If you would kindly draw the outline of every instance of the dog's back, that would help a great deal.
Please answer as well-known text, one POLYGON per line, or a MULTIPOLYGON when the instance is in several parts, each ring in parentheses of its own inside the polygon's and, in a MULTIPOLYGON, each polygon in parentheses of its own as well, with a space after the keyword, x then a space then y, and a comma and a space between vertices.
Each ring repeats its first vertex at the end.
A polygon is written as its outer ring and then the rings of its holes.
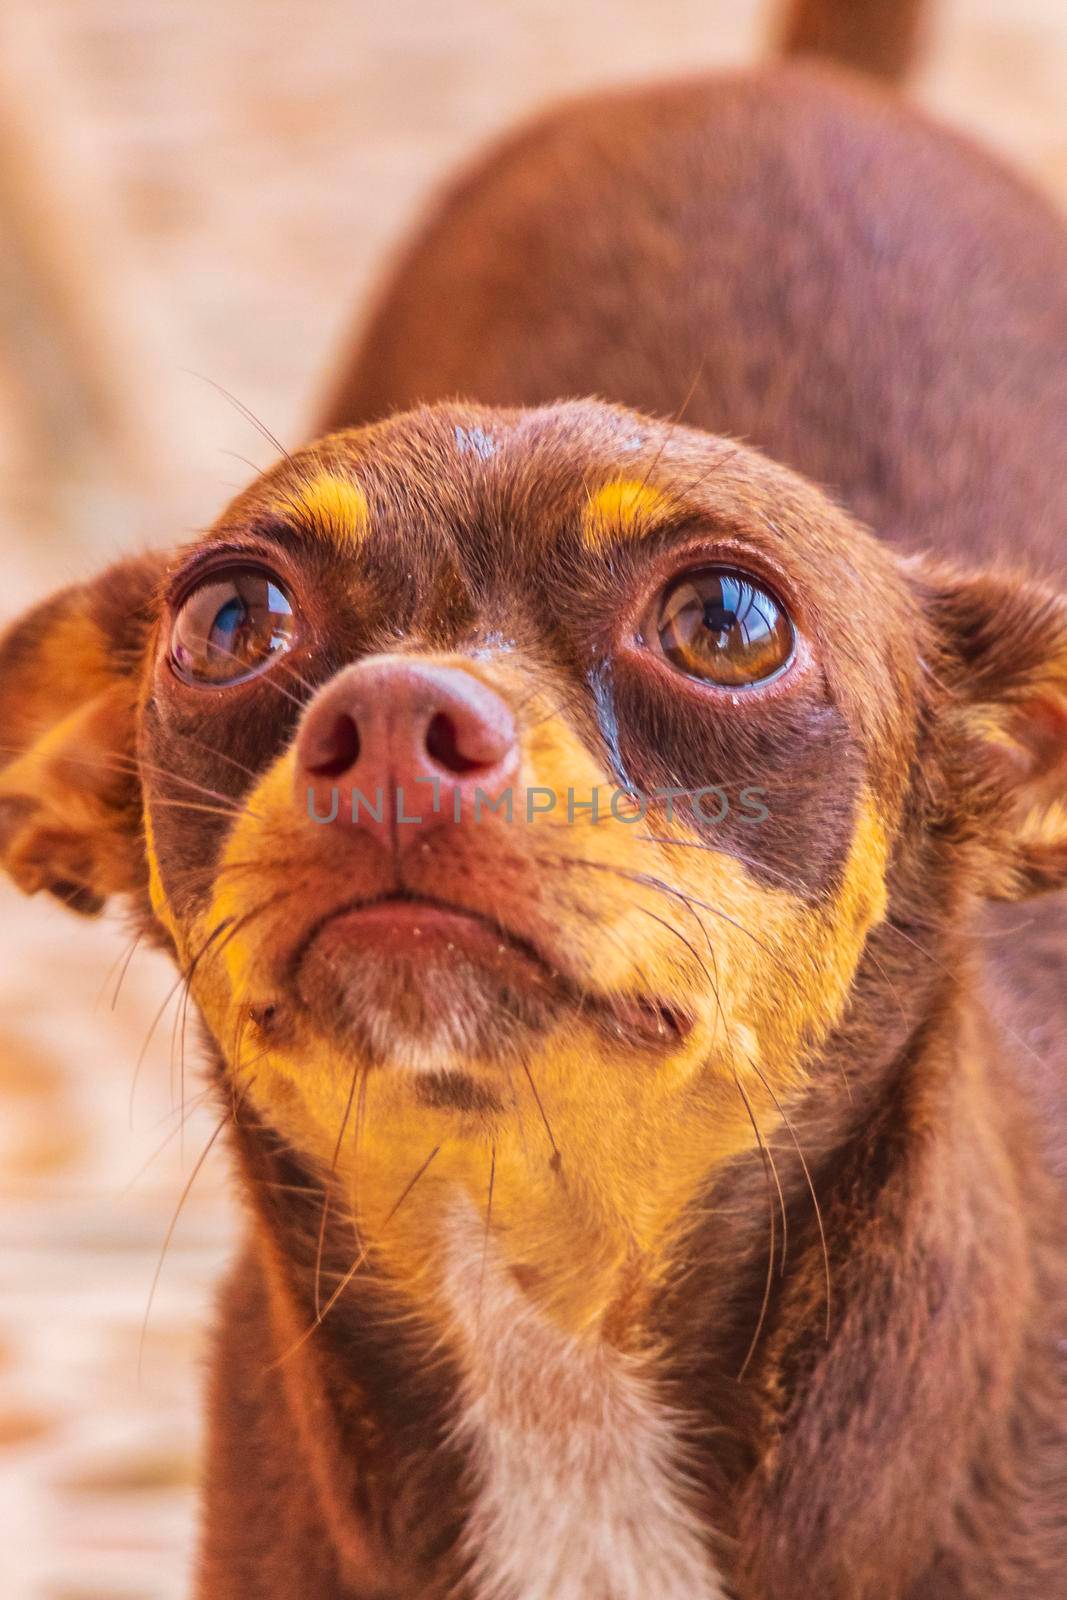
MULTIPOLYGON (((978 561, 1005 555, 1050 571, 1063 567, 1067 495, 1067 234, 1042 200, 988 155, 916 114, 889 91, 816 64, 787 65, 592 98, 555 111, 506 141, 447 193, 402 260, 323 419, 329 428, 359 423, 415 403, 459 395, 496 404, 535 404, 592 393, 754 444, 829 489, 885 539, 978 561)), ((791 39, 836 39, 829 23, 841 12, 886 22, 914 6, 805 6, 791 39)))

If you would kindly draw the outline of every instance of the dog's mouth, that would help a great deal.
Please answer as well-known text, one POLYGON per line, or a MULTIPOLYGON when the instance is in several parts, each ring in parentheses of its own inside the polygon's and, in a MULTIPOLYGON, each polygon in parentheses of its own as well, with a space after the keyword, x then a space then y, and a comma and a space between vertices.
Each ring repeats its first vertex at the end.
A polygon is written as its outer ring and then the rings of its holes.
POLYGON ((286 962, 283 986, 299 1008, 339 1044, 350 1043, 375 1064, 397 1061, 434 1070, 455 1059, 488 1060, 513 1051, 524 1036, 543 1031, 569 1014, 591 1023, 611 1039, 635 1050, 674 1049, 689 1035, 694 1019, 677 1005, 652 995, 599 993, 580 981, 545 946, 492 915, 454 903, 401 890, 336 906, 305 930, 286 962))

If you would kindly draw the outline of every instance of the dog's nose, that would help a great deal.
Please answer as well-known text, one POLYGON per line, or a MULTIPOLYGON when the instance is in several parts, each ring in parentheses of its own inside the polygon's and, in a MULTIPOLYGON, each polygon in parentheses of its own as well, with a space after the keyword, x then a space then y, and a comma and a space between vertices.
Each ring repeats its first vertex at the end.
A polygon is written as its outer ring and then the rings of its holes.
POLYGON ((463 667, 396 656, 377 656, 349 666, 319 692, 308 707, 297 740, 297 799, 314 820, 365 828, 402 849, 416 841, 427 824, 475 822, 503 797, 519 771, 519 750, 514 715, 499 694, 463 667))

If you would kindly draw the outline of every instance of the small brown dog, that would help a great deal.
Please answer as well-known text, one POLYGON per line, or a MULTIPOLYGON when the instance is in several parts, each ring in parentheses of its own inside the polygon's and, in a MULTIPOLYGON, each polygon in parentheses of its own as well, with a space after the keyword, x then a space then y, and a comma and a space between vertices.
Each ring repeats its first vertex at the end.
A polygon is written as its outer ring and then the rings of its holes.
MULTIPOLYGON (((176 958, 198 1004, 249 1210, 248 1242, 224 1295, 216 1351, 200 1594, 207 1600, 906 1600, 1052 1600, 1067 1593, 1067 1256, 1055 1142, 1067 1076, 1067 915, 1052 895, 1019 914, 991 906, 1067 885, 1067 231, 1035 196, 972 148, 836 68, 793 66, 588 100, 520 132, 449 194, 399 267, 326 422, 330 435, 264 474, 191 549, 133 561, 38 607, 2 646, 4 862, 16 882, 94 911, 115 894, 176 958)), ((903 64, 916 7, 828 3, 795 14, 789 40, 876 70, 903 64)))

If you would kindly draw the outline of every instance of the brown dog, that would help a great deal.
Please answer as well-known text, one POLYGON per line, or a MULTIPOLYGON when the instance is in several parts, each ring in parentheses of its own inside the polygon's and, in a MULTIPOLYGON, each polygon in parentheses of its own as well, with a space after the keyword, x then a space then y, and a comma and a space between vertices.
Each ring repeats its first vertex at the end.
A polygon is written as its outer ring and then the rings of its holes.
MULTIPOLYGON (((1064 902, 992 908, 1067 884, 1067 233, 1036 197, 970 147, 836 69, 793 66, 594 99, 557 112, 506 143, 448 195, 398 268, 326 421, 331 435, 263 475, 191 549, 129 563, 44 604, 6 636, 3 860, 15 881, 93 911, 115 894, 176 958, 195 996, 249 1208, 248 1242, 224 1295, 217 1339, 201 1582, 204 1600, 446 1600, 1050 1600, 1067 1592, 1067 1433, 1061 1365, 1067 1315, 1063 1192, 1055 1177, 1067 1065, 1064 902)), ((915 8, 842 4, 800 10, 789 38, 872 67, 905 59, 915 8), (855 14, 879 16, 887 54, 867 60, 855 14)))

